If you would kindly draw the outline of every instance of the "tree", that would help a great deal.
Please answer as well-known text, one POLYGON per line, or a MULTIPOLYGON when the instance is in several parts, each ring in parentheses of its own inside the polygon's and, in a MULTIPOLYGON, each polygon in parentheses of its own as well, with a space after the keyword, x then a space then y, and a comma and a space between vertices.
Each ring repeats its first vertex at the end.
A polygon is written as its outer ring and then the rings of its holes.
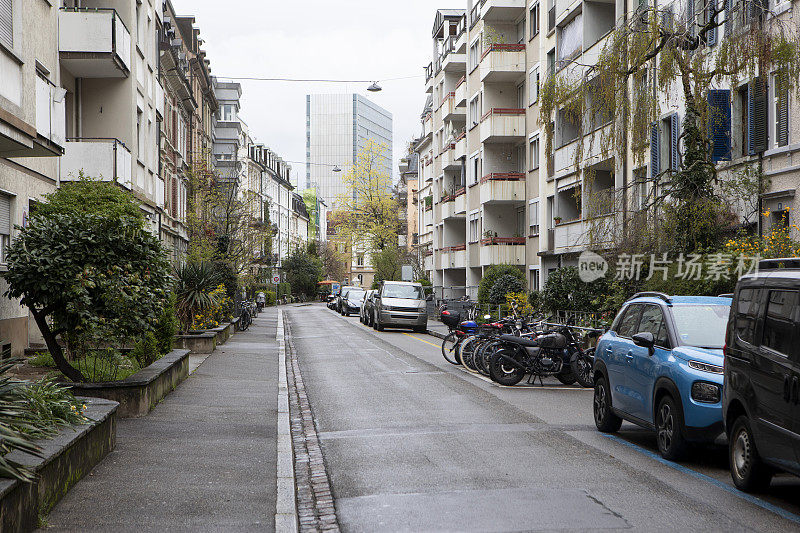
POLYGON ((310 241, 312 241, 318 238, 317 232, 319 228, 318 197, 316 189, 307 189, 301 194, 309 216, 309 228, 308 237, 310 241))
POLYGON ((309 253, 307 249, 298 247, 292 253, 283 263, 283 267, 288 281, 295 293, 313 297, 316 293, 318 288, 318 283, 322 280, 323 274, 323 264, 321 259, 313 254, 309 253))
POLYGON ((587 283, 581 280, 577 268, 572 266, 557 269, 550 273, 546 282, 540 294, 539 303, 543 309, 549 312, 564 311, 596 311, 600 305, 599 300, 609 292, 609 282, 607 278, 602 278, 591 283, 587 283))
POLYGON ((486 304, 490 302, 490 292, 497 279, 505 275, 511 275, 517 277, 524 285, 525 279, 523 272, 517 267, 512 265, 493 265, 486 269, 482 278, 479 284, 478 297, 479 304, 486 304))
MULTIPOLYGON (((143 228, 141 218, 126 216, 115 218, 83 212, 83 209, 64 208, 64 213, 49 209, 35 214, 8 249, 8 270, 3 275, 9 285, 6 296, 20 299, 22 304, 28 307, 59 370, 72 381, 84 381, 84 375, 67 361, 57 338, 63 339, 70 354, 78 357, 109 343, 128 343, 151 330, 166 303, 171 278, 165 254, 157 237, 143 228)), ((61 205, 72 205, 58 196, 63 189, 50 197, 61 205)), ((135 201, 126 195, 127 201, 135 201)))
POLYGON ((514 294, 525 293, 525 286, 523 281, 521 281, 519 277, 511 274, 504 274, 497 279, 489 292, 489 302, 494 305, 499 305, 506 302, 508 294, 514 294))
POLYGON ((145 221, 141 207, 135 202, 131 200, 130 194, 115 183, 96 180, 84 175, 80 170, 78 181, 62 183, 58 190, 45 196, 46 201, 36 205, 36 215, 42 217, 51 217, 58 214, 67 213, 93 214, 112 219, 127 218, 138 220, 144 225, 145 221))
MULTIPOLYGON (((800 71, 800 43, 796 28, 767 13, 766 2, 754 1, 741 4, 742 10, 726 12, 724 39, 717 39, 725 8, 740 3, 700 0, 692 2, 668 4, 666 8, 644 3, 611 32, 595 66, 564 59, 562 68, 550 74, 542 87, 540 121, 546 132, 547 152, 553 151, 554 115, 578 127, 578 144, 574 154, 577 167, 588 153, 600 153, 599 161, 613 156, 625 159, 630 152, 636 167, 645 164, 650 133, 657 139, 664 94, 681 95, 682 118, 676 154, 670 154, 670 163, 619 188, 611 201, 623 215, 619 223, 598 228, 591 240, 618 248, 681 251, 686 252, 720 246, 721 234, 736 222, 721 195, 715 162, 726 155, 726 135, 723 127, 726 102, 714 100, 730 98, 729 93, 710 93, 718 87, 738 87, 740 80, 751 78, 755 99, 763 96, 766 76, 777 71, 779 84, 785 90, 795 87, 800 71), (642 200, 630 205, 634 191, 642 200)), ((609 200, 593 188, 595 169, 583 169, 586 195, 590 204, 609 200)), ((678 123, 674 120, 671 130, 676 134, 678 123)))
POLYGON ((345 267, 345 263, 343 255, 336 250, 335 243, 329 241, 319 242, 318 248, 319 256, 323 263, 324 276, 328 279, 339 281, 343 280, 347 273, 345 267))
POLYGON ((391 194, 391 175, 384 170, 388 167, 386 153, 387 147, 370 139, 366 143, 358 155, 356 163, 343 180, 348 192, 337 199, 337 212, 334 218, 337 220, 337 232, 346 240, 352 243, 362 243, 371 251, 381 250, 388 246, 396 246, 398 233, 400 225, 399 212, 400 207, 391 194))

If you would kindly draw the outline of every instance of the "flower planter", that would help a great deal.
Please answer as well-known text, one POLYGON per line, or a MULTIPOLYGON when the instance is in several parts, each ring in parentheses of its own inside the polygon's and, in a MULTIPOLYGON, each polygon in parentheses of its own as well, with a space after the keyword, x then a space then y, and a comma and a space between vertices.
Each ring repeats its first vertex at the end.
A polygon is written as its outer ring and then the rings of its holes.
POLYGON ((207 332, 189 333, 185 335, 180 334, 175 336, 175 347, 188 350, 193 354, 210 354, 215 350, 217 343, 217 334, 212 331, 207 332))
POLYGON ((214 332, 217 336, 216 340, 216 344, 219 345, 223 344, 230 338, 233 333, 233 323, 224 323, 219 326, 208 330, 210 332, 214 332))
POLYGON ((62 497, 115 447, 117 411, 117 402, 94 398, 82 398, 88 406, 84 414, 91 420, 86 425, 63 428, 54 438, 40 441, 44 457, 40 458, 16 451, 9 454, 7 458, 29 466, 38 476, 32 483, 26 483, 9 479, 0 479, 0 531, 32 531, 38 527, 38 515, 48 513, 62 497))
POLYGON ((146 415, 150 410, 188 376, 189 364, 189 350, 176 348, 149 366, 123 380, 111 382, 93 383, 68 383, 74 394, 80 396, 87 396, 112 400, 119 403, 118 416, 126 418, 146 415))

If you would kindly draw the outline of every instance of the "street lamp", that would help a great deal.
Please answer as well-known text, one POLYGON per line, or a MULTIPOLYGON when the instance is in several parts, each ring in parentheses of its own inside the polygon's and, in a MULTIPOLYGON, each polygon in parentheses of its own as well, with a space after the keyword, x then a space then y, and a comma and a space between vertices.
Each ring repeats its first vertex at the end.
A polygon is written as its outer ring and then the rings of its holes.
POLYGON ((336 173, 341 172, 342 172, 342 170, 338 165, 334 165, 334 169, 333 167, 332 172, 336 173))
POLYGON ((377 82, 373 82, 367 89, 367 91, 374 92, 378 92, 382 91, 382 88, 378 84, 377 82))

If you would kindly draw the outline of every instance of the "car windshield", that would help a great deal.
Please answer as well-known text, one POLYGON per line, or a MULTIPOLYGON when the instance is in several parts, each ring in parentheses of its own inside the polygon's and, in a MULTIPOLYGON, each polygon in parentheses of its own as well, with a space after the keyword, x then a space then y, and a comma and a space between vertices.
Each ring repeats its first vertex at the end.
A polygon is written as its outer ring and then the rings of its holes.
POLYGON ((382 296, 388 298, 419 299, 423 299, 422 288, 418 286, 410 285, 400 285, 390 284, 384 286, 382 296))
POLYGON ((678 336, 682 345, 686 345, 705 348, 721 349, 724 345, 730 306, 726 305, 705 304, 703 305, 675 305, 672 309, 678 336))
POLYGON ((365 294, 365 290, 357 290, 353 289, 355 290, 350 290, 347 294, 347 298, 353 300, 363 299, 365 294))

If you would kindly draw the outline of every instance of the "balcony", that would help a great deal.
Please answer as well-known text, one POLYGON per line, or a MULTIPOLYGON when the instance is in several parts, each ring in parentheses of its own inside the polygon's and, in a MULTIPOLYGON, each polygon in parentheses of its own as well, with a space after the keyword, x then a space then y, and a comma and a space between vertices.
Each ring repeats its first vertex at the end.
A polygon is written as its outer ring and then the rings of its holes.
POLYGON ((458 50, 458 40, 456 36, 449 36, 445 42, 444 47, 442 61, 442 69, 447 72, 465 72, 466 68, 466 50, 458 50))
POLYGON ((466 75, 457 82, 455 90, 455 102, 456 106, 466 106, 467 100, 467 96, 466 75))
POLYGON ((441 268, 443 269, 466 268, 467 263, 466 258, 466 245, 464 244, 442 248, 441 252, 441 268))
POLYGON ((120 78, 129 77, 131 70, 131 36, 115 9, 62 8, 59 17, 59 48, 61 65, 76 77, 85 78, 120 78))
POLYGON ((555 226, 552 230, 552 248, 555 253, 566 253, 584 250, 590 243, 594 246, 609 241, 613 231, 614 216, 604 216, 588 220, 576 220, 568 222, 563 222, 555 226))
POLYGON ((433 132, 433 114, 429 111, 423 118, 422 122, 423 126, 423 138, 429 137, 433 132))
POLYGON ((455 92, 451 92, 447 94, 443 103, 443 121, 451 121, 458 120, 462 122, 466 120, 466 105, 458 106, 455 97, 455 92))
POLYGON ((465 189, 461 188, 452 195, 445 196, 442 200, 441 205, 441 219, 451 219, 464 218, 466 214, 466 200, 465 189))
POLYGON ((441 155, 441 164, 443 170, 458 170, 461 166, 461 161, 455 158, 455 143, 448 143, 445 147, 441 155))
POLYGON ((433 64, 429 63, 425 68, 424 66, 425 74, 425 92, 429 94, 433 92, 433 80, 434 76, 433 71, 433 64))
POLYGON ((480 129, 480 138, 482 143, 503 143, 524 142, 525 138, 525 109, 516 109, 494 108, 489 111, 481 118, 480 129))
POLYGON ((525 0, 485 0, 483 4, 482 13, 482 17, 484 21, 497 22, 514 22, 525 15, 525 0))
POLYGON ((480 262, 482 266, 487 266, 501 264, 508 264, 521 265, 525 264, 525 238, 518 238, 512 237, 502 238, 494 237, 480 240, 480 262))
POLYGON ((483 82, 495 82, 504 83, 515 82, 524 79, 526 66, 525 49, 525 44, 492 44, 484 52, 481 58, 480 65, 480 80, 483 82))
POLYGON ((127 189, 132 189, 132 158, 131 153, 120 140, 112 138, 80 138, 78 139, 67 139, 64 155, 61 159, 61 181, 77 181, 81 172, 86 176, 105 181, 115 181, 127 189))
POLYGON ((480 181, 480 198, 481 204, 505 202, 523 202, 525 199, 525 177, 524 173, 494 173, 482 177, 480 181))
POLYGON ((455 146, 453 150, 453 157, 457 160, 465 158, 467 151, 467 146, 466 133, 462 132, 456 137, 455 142, 455 146))
POLYGON ((34 150, 23 154, 29 156, 58 156, 62 155, 65 142, 66 131, 65 112, 65 99, 62 93, 59 102, 56 94, 59 89, 47 81, 36 75, 36 109, 35 122, 37 138, 33 145, 34 150))

